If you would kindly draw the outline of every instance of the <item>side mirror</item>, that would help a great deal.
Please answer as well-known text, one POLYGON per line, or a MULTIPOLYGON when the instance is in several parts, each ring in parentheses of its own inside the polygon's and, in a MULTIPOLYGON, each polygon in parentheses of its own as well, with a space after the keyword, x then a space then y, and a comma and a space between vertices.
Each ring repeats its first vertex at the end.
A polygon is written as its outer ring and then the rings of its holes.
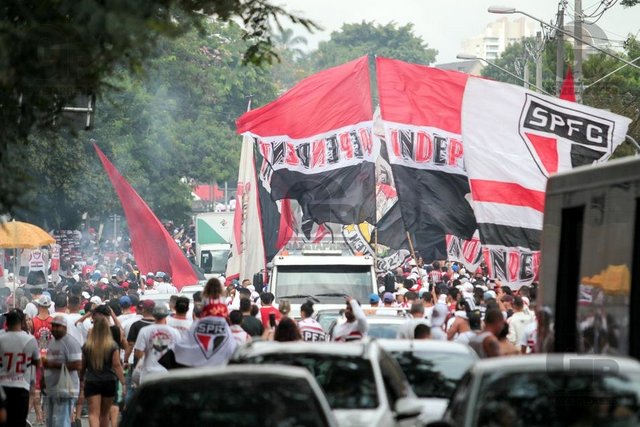
POLYGON ((397 420, 418 417, 421 412, 423 407, 423 403, 418 399, 414 397, 402 397, 396 401, 395 406, 395 416, 397 420))

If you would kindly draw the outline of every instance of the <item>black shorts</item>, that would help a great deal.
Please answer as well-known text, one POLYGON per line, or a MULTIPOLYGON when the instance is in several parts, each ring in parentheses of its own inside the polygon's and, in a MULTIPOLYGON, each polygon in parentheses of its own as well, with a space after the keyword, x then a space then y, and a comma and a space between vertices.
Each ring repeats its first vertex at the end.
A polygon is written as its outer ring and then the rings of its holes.
POLYGON ((113 380, 109 381, 89 381, 85 382, 84 391, 86 399, 92 396, 99 395, 107 398, 116 396, 116 386, 117 380, 113 380))
POLYGON ((16 387, 4 387, 5 395, 6 395, 7 421, 6 425, 9 426, 25 425, 28 414, 29 402, 29 391, 25 389, 16 387))

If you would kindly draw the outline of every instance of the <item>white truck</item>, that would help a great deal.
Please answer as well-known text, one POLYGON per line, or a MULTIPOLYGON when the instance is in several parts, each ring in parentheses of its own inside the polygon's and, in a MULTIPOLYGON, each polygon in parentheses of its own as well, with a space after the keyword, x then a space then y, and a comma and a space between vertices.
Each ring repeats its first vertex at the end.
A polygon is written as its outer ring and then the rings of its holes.
POLYGON ((295 250, 282 250, 273 260, 273 267, 269 283, 269 291, 275 295, 277 302, 285 299, 290 301, 292 309, 291 315, 296 318, 300 316, 300 305, 309 300, 313 301, 315 310, 345 307, 345 296, 350 296, 356 299, 364 306, 368 305, 370 293, 378 293, 376 276, 373 257, 366 255, 353 255, 348 249, 344 250, 337 247, 321 248, 311 245, 295 250))
POLYGON ((196 256, 197 264, 204 272, 207 279, 224 274, 231 247, 230 243, 232 236, 234 212, 207 212, 196 215, 195 220, 196 246, 196 256))

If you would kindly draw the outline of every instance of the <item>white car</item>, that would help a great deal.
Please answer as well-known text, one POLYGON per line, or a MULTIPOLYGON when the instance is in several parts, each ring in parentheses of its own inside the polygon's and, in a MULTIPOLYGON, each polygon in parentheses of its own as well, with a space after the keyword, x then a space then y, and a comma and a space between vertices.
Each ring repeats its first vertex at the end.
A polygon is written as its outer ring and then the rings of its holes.
POLYGON ((429 340, 379 339, 378 343, 391 355, 398 361, 414 391, 424 405, 419 418, 421 424, 441 419, 454 392, 458 383, 466 372, 478 359, 476 352, 466 345, 449 341, 429 340))
POLYGON ((570 426, 640 426, 640 363, 634 359, 602 355, 581 355, 556 353, 486 359, 475 363, 460 382, 442 421, 429 424, 435 426, 456 426, 471 427, 488 425, 557 427, 570 426))
POLYGON ((343 343, 327 342, 291 342, 255 341, 239 348, 231 359, 230 364, 275 364, 301 366, 307 368, 317 380, 323 390, 340 426, 389 427, 415 424, 422 407, 412 390, 398 363, 379 346, 375 340, 366 340, 343 343))
POLYGON ((158 427, 173 426, 188 427, 211 426, 297 426, 334 427, 338 425, 327 401, 316 381, 305 368, 261 365, 257 366, 227 366, 216 368, 200 368, 180 369, 151 378, 139 387, 128 406, 121 423, 121 427, 158 427))

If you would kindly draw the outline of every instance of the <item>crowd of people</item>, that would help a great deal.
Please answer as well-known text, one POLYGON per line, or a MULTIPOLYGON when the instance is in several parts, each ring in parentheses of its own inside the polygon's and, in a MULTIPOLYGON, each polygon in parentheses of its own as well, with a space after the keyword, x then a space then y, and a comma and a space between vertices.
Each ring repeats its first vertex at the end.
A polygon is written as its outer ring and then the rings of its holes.
POLYGON ((347 297, 340 317, 329 331, 313 318, 314 304, 310 300, 301 305, 299 318, 291 316, 291 303, 286 300, 277 301, 266 285, 259 293, 249 279, 224 285, 221 280, 212 279, 190 298, 180 295, 164 271, 139 275, 132 260, 123 258, 114 275, 100 272, 99 266, 70 274, 57 283, 47 282, 43 275, 37 275, 0 298, 6 315, 1 316, 0 352, 2 359, 0 386, 4 391, 7 425, 22 425, 33 408, 36 423, 50 426, 71 425, 86 414, 92 427, 115 426, 134 389, 154 374, 181 367, 215 366, 225 364, 238 346, 254 340, 293 341, 351 341, 367 337, 369 315, 401 315, 407 319, 398 332, 398 338, 450 340, 469 345, 482 357, 534 352, 536 348, 537 317, 547 314, 534 311, 536 287, 523 286, 516 292, 487 278, 482 267, 471 275, 456 263, 433 263, 426 266, 420 259, 379 277, 380 292, 371 294, 366 302, 347 297), (170 304, 156 303, 148 295, 166 294, 170 304))

